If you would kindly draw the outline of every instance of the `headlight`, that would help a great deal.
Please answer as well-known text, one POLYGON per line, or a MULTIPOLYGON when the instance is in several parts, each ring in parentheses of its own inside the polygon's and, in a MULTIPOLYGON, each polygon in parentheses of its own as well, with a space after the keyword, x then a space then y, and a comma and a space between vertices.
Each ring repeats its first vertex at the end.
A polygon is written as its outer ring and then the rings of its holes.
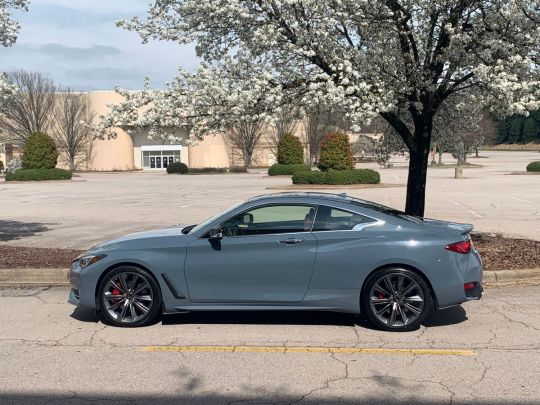
POLYGON ((102 254, 100 255, 89 255, 81 257, 78 260, 79 265, 82 269, 88 266, 97 262, 106 257, 106 255, 102 254))

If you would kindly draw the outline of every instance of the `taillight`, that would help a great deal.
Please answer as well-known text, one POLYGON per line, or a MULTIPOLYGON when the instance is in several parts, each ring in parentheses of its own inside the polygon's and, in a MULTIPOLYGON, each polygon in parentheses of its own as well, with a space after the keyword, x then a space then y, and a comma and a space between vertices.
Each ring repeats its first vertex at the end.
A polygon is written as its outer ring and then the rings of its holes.
POLYGON ((463 254, 468 254, 471 250, 472 245, 470 240, 466 240, 466 241, 459 242, 451 244, 446 246, 445 249, 458 253, 463 254))

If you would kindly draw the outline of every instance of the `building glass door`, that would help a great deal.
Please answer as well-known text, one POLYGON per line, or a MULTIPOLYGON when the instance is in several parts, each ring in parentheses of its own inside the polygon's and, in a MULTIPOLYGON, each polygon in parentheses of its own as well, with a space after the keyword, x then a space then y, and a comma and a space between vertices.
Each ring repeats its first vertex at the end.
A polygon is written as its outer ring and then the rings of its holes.
POLYGON ((143 169, 150 169, 161 170, 165 169, 174 162, 181 162, 180 150, 175 150, 167 149, 167 145, 163 145, 164 150, 143 150, 141 154, 142 166, 143 169))

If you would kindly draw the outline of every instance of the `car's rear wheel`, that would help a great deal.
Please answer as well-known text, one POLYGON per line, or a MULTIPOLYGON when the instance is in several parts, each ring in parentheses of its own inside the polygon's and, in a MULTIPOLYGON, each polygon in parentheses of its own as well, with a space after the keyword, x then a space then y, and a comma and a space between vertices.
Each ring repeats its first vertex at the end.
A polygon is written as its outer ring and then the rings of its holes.
POLYGON ((98 294, 101 312, 101 316, 104 323, 111 324, 115 326, 128 327, 146 326, 156 320, 159 315, 161 308, 161 294, 158 283, 155 280, 146 270, 131 266, 122 266, 113 270, 105 276, 101 283, 98 294))
POLYGON ((363 310, 373 325, 379 329, 390 331, 408 331, 416 329, 426 318, 433 306, 433 301, 430 288, 422 277, 411 270, 399 268, 388 268, 377 272, 370 276, 366 283, 362 293, 361 300, 363 310))

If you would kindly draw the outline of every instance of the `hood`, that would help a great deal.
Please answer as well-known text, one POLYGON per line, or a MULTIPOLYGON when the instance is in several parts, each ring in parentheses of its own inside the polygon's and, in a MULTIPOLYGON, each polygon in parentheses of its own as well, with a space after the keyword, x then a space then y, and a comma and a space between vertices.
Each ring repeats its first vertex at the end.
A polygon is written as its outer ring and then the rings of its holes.
POLYGON ((135 247, 140 243, 143 243, 147 246, 164 239, 172 238, 176 239, 183 236, 182 231, 183 227, 174 227, 170 228, 167 228, 130 234, 102 243, 93 247, 88 252, 112 248, 135 247))

